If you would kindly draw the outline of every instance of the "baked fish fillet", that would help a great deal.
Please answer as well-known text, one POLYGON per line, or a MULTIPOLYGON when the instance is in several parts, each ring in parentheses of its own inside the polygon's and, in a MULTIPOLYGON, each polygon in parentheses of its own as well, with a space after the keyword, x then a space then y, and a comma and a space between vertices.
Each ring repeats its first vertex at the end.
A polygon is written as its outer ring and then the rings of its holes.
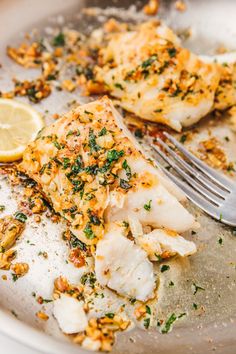
POLYGON ((148 258, 152 260, 155 253, 164 257, 170 256, 177 253, 182 256, 187 256, 197 251, 193 242, 187 241, 182 252, 178 234, 195 227, 196 223, 194 218, 184 207, 180 202, 184 199, 182 193, 155 167, 153 161, 145 156, 134 138, 123 124, 122 119, 110 100, 105 97, 100 100, 80 106, 66 114, 53 124, 43 129, 34 142, 30 143, 24 154, 21 169, 38 183, 39 187, 52 205, 56 212, 60 213, 70 224, 72 232, 83 242, 89 245, 97 244, 97 255, 95 259, 95 268, 100 284, 108 286, 123 295, 134 296, 144 301, 152 296, 155 286, 155 279, 152 264, 148 258), (159 235, 156 240, 145 234, 142 229, 148 226, 152 229, 162 230, 162 239, 159 235), (129 270, 125 284, 122 280, 125 269, 129 270), (141 229, 136 240, 135 226, 141 229), (147 286, 140 290, 140 284, 143 280, 147 286), (173 247, 168 246, 171 242, 170 233, 173 237, 173 247), (129 230, 129 221, 131 239, 127 238, 129 230), (120 256, 125 249, 124 258, 120 256), (129 265, 128 259, 133 261, 129 265))
POLYGON ((219 70, 214 63, 206 63, 188 50, 181 47, 180 40, 168 27, 158 22, 150 21, 137 26, 134 30, 111 34, 107 44, 100 52, 100 64, 97 70, 97 80, 105 84, 111 95, 119 99, 121 107, 144 119, 165 124, 178 131, 183 127, 192 125, 212 110, 216 91, 220 78, 219 70))
POLYGON ((69 221, 79 238, 88 243, 94 243, 103 236, 107 215, 117 220, 119 214, 122 210, 121 220, 128 221, 128 213, 136 214, 141 223, 183 232, 192 227, 195 221, 193 217, 183 206, 174 195, 180 198, 179 190, 174 187, 144 155, 141 151, 135 140, 122 123, 122 119, 109 99, 105 97, 100 100, 80 106, 66 114, 54 123, 41 131, 35 141, 29 144, 24 154, 21 169, 35 180, 56 211, 69 221), (143 207, 150 202, 150 207, 143 207))

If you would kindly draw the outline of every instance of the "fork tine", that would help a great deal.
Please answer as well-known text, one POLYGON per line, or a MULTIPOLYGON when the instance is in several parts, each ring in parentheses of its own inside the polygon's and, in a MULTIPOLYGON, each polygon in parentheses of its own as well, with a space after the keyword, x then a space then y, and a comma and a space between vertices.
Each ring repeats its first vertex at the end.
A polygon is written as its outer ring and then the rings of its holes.
POLYGON ((174 150, 170 148, 167 144, 162 141, 161 139, 157 138, 156 140, 160 145, 164 147, 167 152, 176 160, 181 167, 184 167, 185 170, 194 176, 194 178, 201 182, 205 188, 206 188, 214 194, 221 198, 221 199, 225 199, 225 198, 228 194, 229 193, 224 190, 223 190, 215 184, 212 183, 210 179, 206 178, 203 174, 186 162, 178 155, 176 154, 174 150))
POLYGON ((166 132, 164 132, 164 135, 182 152, 184 156, 186 156, 196 167, 220 186, 225 190, 231 193, 230 188, 233 188, 233 185, 229 179, 221 175, 217 172, 208 166, 195 156, 184 148, 178 141, 169 134, 166 132))
MULTIPOLYGON (((152 144, 153 149, 178 173, 181 176, 195 189, 202 195, 212 202, 217 206, 221 206, 222 199, 219 199, 216 195, 212 195, 210 191, 209 191, 198 182, 191 177, 184 171, 173 161, 166 156, 157 146, 153 145, 152 144)), ((164 142, 163 145, 165 146, 164 142)))
POLYGON ((188 199, 189 199, 201 209, 205 211, 205 212, 218 220, 221 220, 221 214, 214 205, 207 201, 187 184, 164 168, 161 164, 157 162, 157 164, 170 179, 185 193, 188 199))

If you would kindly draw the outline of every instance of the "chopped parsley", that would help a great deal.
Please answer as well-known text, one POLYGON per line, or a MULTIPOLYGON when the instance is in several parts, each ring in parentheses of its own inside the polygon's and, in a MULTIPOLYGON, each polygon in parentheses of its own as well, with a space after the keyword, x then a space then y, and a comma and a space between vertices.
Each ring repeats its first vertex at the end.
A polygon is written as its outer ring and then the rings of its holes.
POLYGON ((95 237, 95 235, 91 227, 91 223, 90 225, 89 221, 83 231, 86 237, 86 238, 90 239, 94 239, 95 237))
POLYGON ((122 179, 120 179, 120 186, 122 189, 126 189, 126 190, 131 188, 131 186, 126 180, 122 179))
POLYGON ((41 299, 42 303, 49 303, 54 301, 50 299, 46 299, 42 298, 42 301, 41 299))
POLYGON ((106 312, 105 317, 111 318, 109 319, 113 319, 115 315, 116 314, 109 312, 111 313, 107 313, 106 312))
POLYGON ((107 158, 108 162, 111 162, 116 161, 121 157, 124 155, 124 151, 123 150, 119 151, 115 150, 109 150, 107 154, 107 158))
POLYGON ((156 253, 155 252, 155 256, 160 263, 162 260, 162 259, 161 255, 160 255, 156 253))
POLYGON ((0 212, 3 212, 5 210, 5 206, 4 205, 0 205, 0 212))
POLYGON ((99 133, 98 132, 98 136, 103 136, 107 134, 107 131, 106 127, 103 127, 99 133))
POLYGON ((124 155, 124 151, 123 150, 119 151, 112 149, 114 150, 109 150, 107 153, 107 160, 103 166, 99 168, 99 172, 102 173, 106 173, 110 168, 112 163, 115 161, 120 160, 118 159, 124 155))
POLYGON ((124 86, 123 88, 122 84, 118 83, 114 83, 114 86, 119 89, 122 90, 124 90, 124 86))
POLYGON ((148 329, 150 325, 150 318, 145 318, 143 324, 146 329, 148 329))
POLYGON ((143 137, 143 133, 142 129, 138 129, 140 128, 136 129, 134 133, 135 137, 142 139, 143 137))
POLYGON ((122 227, 128 228, 129 227, 129 223, 127 221, 123 221, 122 225, 124 226, 122 227))
POLYGON ((88 65, 85 67, 78 66, 76 70, 76 73, 79 75, 83 74, 86 78, 88 80, 92 80, 94 77, 93 67, 88 65))
POLYGON ((88 174, 92 175, 96 175, 99 169, 97 164, 95 164, 93 165, 88 166, 85 168, 85 172, 88 174))
POLYGON ((56 75, 50 74, 49 74, 46 79, 49 81, 56 80, 56 75))
POLYGON ((174 322, 179 319, 186 315, 186 313, 182 313, 178 316, 174 313, 173 312, 162 327, 161 329, 161 333, 164 334, 168 333, 172 328, 174 322))
POLYGON ((218 240, 218 242, 221 246, 223 244, 223 240, 221 236, 218 240))
POLYGON ((52 41, 53 46, 60 47, 64 46, 65 44, 65 37, 63 33, 61 31, 58 35, 53 38, 53 43, 52 41))
POLYGON ((157 55, 155 54, 151 56, 147 59, 148 60, 143 61, 141 65, 142 68, 145 69, 151 66, 153 62, 157 60, 157 55))
POLYGON ((151 204, 152 200, 148 200, 150 201, 146 204, 144 204, 144 208, 146 211, 150 211, 151 209, 151 204))
POLYGON ((95 195, 92 193, 87 193, 85 194, 86 196, 85 200, 88 201, 92 200, 94 197, 95 199, 95 195))
POLYGON ((137 300, 135 299, 137 298, 130 298, 129 301, 133 306, 137 300))
POLYGON ((90 221, 93 225, 98 225, 98 227, 101 223, 100 218, 99 220, 98 216, 91 212, 91 210, 88 210, 89 217, 90 221))
POLYGON ((199 290, 204 291, 205 289, 203 287, 199 286, 195 283, 193 283, 192 287, 193 285, 193 294, 195 295, 199 290))
POLYGON ((173 48, 168 48, 168 51, 169 55, 171 58, 176 56, 177 51, 176 48, 172 47, 173 48))
POLYGON ((174 282, 172 281, 170 281, 168 286, 171 287, 173 287, 174 286, 174 282))
POLYGON ((183 134, 180 138, 180 142, 183 144, 186 142, 187 138, 187 134, 183 134))
POLYGON ((95 151, 96 152, 100 150, 100 146, 96 143, 96 137, 93 130, 90 127, 89 134, 89 145, 91 152, 95 151))
POLYGON ((93 289, 96 281, 96 279, 95 274, 93 272, 89 272, 84 274, 83 274, 80 280, 81 284, 86 285, 84 284, 89 284, 93 289))
POLYGON ((63 157, 63 162, 62 163, 63 169, 68 169, 66 168, 70 167, 70 159, 66 157, 63 157))
POLYGON ((15 219, 23 223, 25 223, 27 219, 27 217, 24 213, 20 212, 16 212, 14 215, 15 219))
POLYGON ((151 315, 151 309, 147 304, 146 306, 146 313, 150 315, 151 315))
POLYGON ((14 283, 15 282, 19 279, 19 276, 16 274, 14 273, 10 274, 12 275, 12 279, 14 283))
POLYGON ((170 266, 165 264, 163 265, 162 265, 160 269, 162 273, 170 269, 170 266))
POLYGON ((80 191, 80 193, 81 191, 83 196, 84 186, 85 182, 78 180, 73 180, 71 181, 74 186, 73 191, 75 193, 80 191))
POLYGON ((29 88, 26 91, 28 97, 30 101, 35 103, 39 101, 39 100, 36 95, 37 93, 37 91, 35 87, 33 86, 29 88))
POLYGON ((84 251, 88 250, 87 249, 86 244, 81 241, 72 233, 70 233, 71 237, 70 238, 70 246, 73 248, 79 248, 84 251))
POLYGON ((66 136, 67 137, 68 137, 74 134, 73 130, 69 130, 69 131, 66 136))
POLYGON ((198 305, 195 303, 192 304, 194 310, 197 310, 198 309, 198 305))
POLYGON ((16 317, 17 319, 18 317, 17 313, 13 310, 11 310, 12 315, 16 317))
POLYGON ((127 160, 124 160, 122 166, 125 170, 126 172, 127 179, 130 180, 132 176, 131 171, 131 169, 127 162, 127 160))
POLYGON ((85 110, 84 109, 84 113, 89 115, 93 115, 93 112, 92 112, 85 110))
POLYGON ((55 140, 56 141, 53 141, 54 146, 59 150, 61 149, 61 145, 55 140))

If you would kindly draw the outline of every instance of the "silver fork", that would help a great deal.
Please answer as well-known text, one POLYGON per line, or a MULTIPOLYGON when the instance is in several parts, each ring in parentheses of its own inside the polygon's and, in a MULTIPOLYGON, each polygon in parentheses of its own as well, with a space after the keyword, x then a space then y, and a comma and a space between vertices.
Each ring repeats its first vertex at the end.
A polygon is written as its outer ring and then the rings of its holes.
POLYGON ((208 214, 225 224, 232 226, 236 226, 236 183, 225 177, 201 161, 180 144, 177 140, 167 133, 165 131, 164 136, 181 152, 185 159, 181 158, 177 153, 158 137, 156 140, 161 147, 168 153, 168 155, 161 150, 159 146, 152 144, 152 148, 160 155, 162 159, 166 161, 181 177, 180 178, 173 174, 159 163, 157 162, 158 166, 160 166, 171 180, 180 187, 189 199, 208 214))

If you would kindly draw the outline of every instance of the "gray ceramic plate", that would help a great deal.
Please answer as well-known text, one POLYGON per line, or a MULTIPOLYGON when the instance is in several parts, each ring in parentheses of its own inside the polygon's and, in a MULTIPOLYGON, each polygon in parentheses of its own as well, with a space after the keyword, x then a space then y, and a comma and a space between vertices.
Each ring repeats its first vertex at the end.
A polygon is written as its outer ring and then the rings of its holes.
MULTIPOLYGON (((168 314, 177 309, 188 312, 186 320, 178 324, 170 334, 162 335, 157 331, 146 332, 137 329, 119 335, 113 353, 171 353, 180 354, 193 353, 198 354, 215 352, 225 354, 232 354, 236 352, 236 325, 235 321, 236 309, 236 240, 231 229, 227 228, 204 215, 190 205, 191 209, 197 216, 202 226, 197 235, 192 236, 198 245, 199 252, 187 262, 173 261, 173 271, 166 280, 175 279, 176 286, 174 290, 164 286, 164 292, 159 305, 163 314, 168 314), (194 282, 205 289, 194 295, 191 287, 194 282), (193 310, 193 303, 197 303, 201 311, 193 310), (224 240, 222 246, 217 242, 220 237, 224 240)), ((53 280, 58 274, 69 272, 76 279, 76 270, 66 268, 64 260, 66 249, 59 237, 61 227, 46 223, 45 227, 36 230, 33 226, 28 228, 24 239, 17 244, 19 256, 30 264, 30 273, 18 282, 0 280, 0 331, 28 345, 46 353, 84 353, 81 348, 73 345, 60 333, 52 317, 46 324, 36 320, 35 313, 40 309, 32 295, 33 290, 47 298, 51 293, 53 280), (36 254, 46 245, 49 256, 47 264, 43 263, 36 254), (12 311, 18 315, 17 319, 12 315, 12 311), (35 245, 30 247, 28 240, 35 245)), ((36 27, 44 31, 46 27, 62 21, 61 15, 76 28, 86 29, 103 19, 103 11, 94 20, 81 15, 81 8, 85 6, 114 6, 128 8, 132 2, 124 1, 109 1, 49 0, 0 0, 0 61, 3 66, 0 70, 0 90, 4 90, 9 86, 11 77, 25 77, 25 72, 7 58, 5 54, 6 44, 19 42, 25 31, 36 27)), ((176 12, 172 1, 162 1, 164 5, 159 13, 174 29, 183 30, 191 26, 193 35, 185 44, 197 53, 213 53, 218 46, 223 44, 236 51, 236 2, 232 0, 187 1, 187 11, 183 13, 176 12)), ((213 134, 224 142, 225 135, 230 136, 230 142, 226 147, 229 158, 235 161, 236 151, 235 135, 231 132, 226 118, 216 119, 209 116, 198 125, 199 134, 197 140, 208 135, 207 127, 211 123, 213 134)), ((47 109, 52 113, 66 111, 66 101, 74 99, 64 94, 55 94, 36 107, 43 112, 47 109)), ((5 181, 1 180, 0 198, 6 202, 8 214, 16 209, 5 181)), ((121 16, 126 20, 137 20, 137 16, 133 8, 128 11, 122 9, 105 11, 105 14, 121 16)), ((50 303, 46 309, 50 313, 50 303)), ((29 75, 35 74, 31 70, 29 75)))

